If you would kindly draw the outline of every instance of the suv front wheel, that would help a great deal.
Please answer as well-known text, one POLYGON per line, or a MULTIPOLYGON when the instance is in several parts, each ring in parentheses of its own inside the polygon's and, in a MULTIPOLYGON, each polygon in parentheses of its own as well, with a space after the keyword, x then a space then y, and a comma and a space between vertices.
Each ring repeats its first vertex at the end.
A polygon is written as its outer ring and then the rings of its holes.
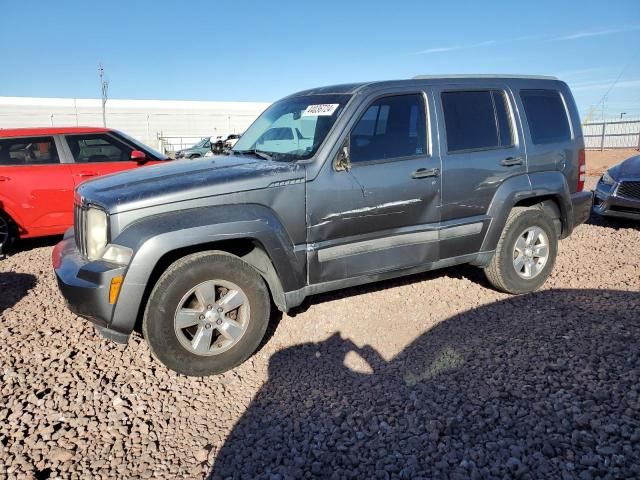
POLYGON ((154 356, 169 368, 179 373, 191 376, 202 376, 222 373, 242 363, 257 349, 266 331, 270 315, 270 298, 265 283, 253 268, 235 256, 221 252, 203 252, 187 256, 173 263, 159 279, 149 298, 143 320, 143 333, 154 356))
POLYGON ((490 283, 498 289, 508 293, 517 294, 529 293, 538 289, 544 284, 554 266, 557 253, 558 240, 552 220, 539 208, 515 207, 510 213, 497 246, 496 251, 490 263, 485 269, 485 273, 490 283))

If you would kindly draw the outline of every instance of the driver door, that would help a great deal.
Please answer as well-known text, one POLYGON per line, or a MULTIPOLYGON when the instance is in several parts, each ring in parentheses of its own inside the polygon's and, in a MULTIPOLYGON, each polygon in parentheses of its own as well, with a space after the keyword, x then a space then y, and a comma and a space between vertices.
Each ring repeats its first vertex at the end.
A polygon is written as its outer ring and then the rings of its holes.
POLYGON ((131 160, 131 153, 136 149, 106 133, 93 133, 91 134, 65 135, 65 139, 75 161, 70 166, 74 180, 76 186, 91 178, 139 167, 138 161, 131 160))
POLYGON ((430 134, 426 91, 375 96, 356 113, 357 122, 352 123, 345 139, 349 145, 350 169, 340 171, 335 162, 326 162, 318 177, 307 185, 309 283, 314 284, 376 274, 413 267, 438 260, 438 229, 440 217, 440 157, 433 151, 434 137, 430 134))

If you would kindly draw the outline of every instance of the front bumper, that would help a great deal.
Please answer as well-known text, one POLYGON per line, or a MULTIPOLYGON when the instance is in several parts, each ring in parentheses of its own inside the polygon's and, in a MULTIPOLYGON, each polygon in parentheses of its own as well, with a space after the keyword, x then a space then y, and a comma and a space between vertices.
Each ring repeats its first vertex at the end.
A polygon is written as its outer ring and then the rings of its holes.
POLYGON ((591 191, 574 192, 571 196, 571 200, 573 209, 573 227, 575 227, 586 222, 590 217, 593 194, 591 191))
POLYGON ((65 234, 62 241, 55 246, 52 255, 52 260, 59 288, 70 310, 77 315, 89 320, 103 336, 119 343, 126 343, 131 332, 121 332, 110 328, 114 307, 109 301, 109 292, 111 281, 114 277, 124 274, 125 267, 107 262, 101 261, 89 261, 81 255, 75 244, 72 229, 65 234))
POLYGON ((603 185, 599 182, 594 195, 593 212, 599 215, 611 217, 615 217, 636 220, 640 220, 640 200, 623 197, 617 195, 617 184, 612 187, 603 185))

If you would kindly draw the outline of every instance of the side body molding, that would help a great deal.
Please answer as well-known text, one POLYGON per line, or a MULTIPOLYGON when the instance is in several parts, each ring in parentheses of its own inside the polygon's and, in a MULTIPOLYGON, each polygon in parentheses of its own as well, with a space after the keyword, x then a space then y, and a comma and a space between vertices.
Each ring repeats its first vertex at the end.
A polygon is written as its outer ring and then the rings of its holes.
POLYGON ((256 268, 266 279, 277 303, 283 292, 273 292, 274 288, 285 291, 299 289, 304 285, 306 274, 305 249, 296 249, 290 237, 275 213, 269 208, 254 204, 240 204, 188 209, 161 214, 145 218, 128 226, 113 242, 130 248, 135 252, 127 271, 113 314, 111 328, 125 332, 130 331, 135 324, 147 285, 155 267, 163 256, 176 250, 236 239, 248 239, 256 241, 263 246, 268 257, 252 254, 247 255, 248 264, 257 261, 256 268), (276 272, 271 271, 268 265, 269 258, 276 272))

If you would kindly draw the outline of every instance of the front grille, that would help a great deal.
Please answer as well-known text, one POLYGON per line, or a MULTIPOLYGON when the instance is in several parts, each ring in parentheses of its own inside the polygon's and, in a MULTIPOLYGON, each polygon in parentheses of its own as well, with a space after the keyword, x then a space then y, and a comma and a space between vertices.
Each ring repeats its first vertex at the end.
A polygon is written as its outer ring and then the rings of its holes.
POLYGON ((617 195, 623 197, 640 200, 640 181, 623 181, 618 188, 617 195))
POLYGON ((76 203, 74 213, 74 228, 75 242, 78 249, 83 256, 87 256, 86 239, 86 209, 82 208, 83 207, 77 204, 76 203))

